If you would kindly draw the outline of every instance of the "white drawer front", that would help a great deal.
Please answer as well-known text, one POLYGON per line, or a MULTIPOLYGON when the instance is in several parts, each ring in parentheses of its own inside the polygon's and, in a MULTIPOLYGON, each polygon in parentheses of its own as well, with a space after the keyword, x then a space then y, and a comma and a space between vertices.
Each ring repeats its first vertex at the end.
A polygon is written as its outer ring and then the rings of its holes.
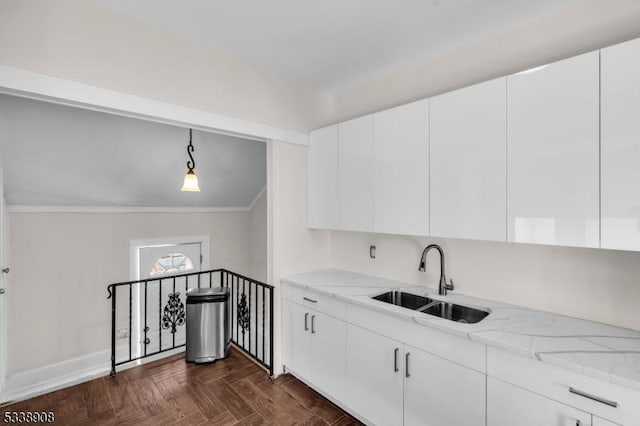
POLYGON ((621 424, 630 426, 640 424, 640 392, 639 392, 569 370, 549 365, 537 360, 509 353, 504 351, 489 347, 487 351, 487 375, 529 390, 562 403, 613 421, 621 424), (606 402, 615 403, 616 407, 609 406, 606 402))
POLYGON ((347 304, 344 302, 329 296, 305 289, 299 287, 283 284, 283 298, 307 307, 314 310, 334 317, 342 320, 346 320, 347 304))

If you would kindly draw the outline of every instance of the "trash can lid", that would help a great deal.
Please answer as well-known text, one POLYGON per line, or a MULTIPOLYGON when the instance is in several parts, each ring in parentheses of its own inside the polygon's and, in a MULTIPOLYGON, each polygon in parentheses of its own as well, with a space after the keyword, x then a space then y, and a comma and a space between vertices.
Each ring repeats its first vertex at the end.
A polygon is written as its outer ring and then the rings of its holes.
POLYGON ((218 296, 225 295, 230 293, 229 287, 212 287, 210 288, 193 288, 188 290, 186 294, 188 298, 195 298, 213 296, 218 296))

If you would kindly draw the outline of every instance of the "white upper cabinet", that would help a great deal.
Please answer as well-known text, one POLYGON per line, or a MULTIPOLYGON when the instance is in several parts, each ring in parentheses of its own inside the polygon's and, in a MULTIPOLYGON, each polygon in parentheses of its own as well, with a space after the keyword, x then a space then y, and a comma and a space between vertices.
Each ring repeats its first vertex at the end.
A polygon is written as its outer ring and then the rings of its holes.
POLYGON ((461 238, 506 241, 506 119, 507 115, 506 94, 506 77, 504 77, 431 98, 430 120, 431 134, 430 144, 431 196, 431 236, 461 238))
POLYGON ((338 124, 338 161, 339 195, 340 229, 355 231, 373 231, 374 194, 373 155, 373 114, 338 124))
POLYGON ((328 126, 311 132, 307 156, 308 202, 308 224, 309 228, 330 229, 339 229, 338 177, 338 125, 328 126))
POLYGON ((601 203, 601 247, 613 249, 640 250, 640 59, 640 39, 603 49, 601 53, 601 190, 601 203))
POLYGON ((374 114, 373 130, 374 150, 374 228, 375 232, 429 236, 429 100, 423 100, 374 114))
POLYGON ((520 73, 507 78, 508 131, 507 182, 508 241, 584 247, 599 247, 599 52, 593 52, 548 65, 541 69, 520 73))

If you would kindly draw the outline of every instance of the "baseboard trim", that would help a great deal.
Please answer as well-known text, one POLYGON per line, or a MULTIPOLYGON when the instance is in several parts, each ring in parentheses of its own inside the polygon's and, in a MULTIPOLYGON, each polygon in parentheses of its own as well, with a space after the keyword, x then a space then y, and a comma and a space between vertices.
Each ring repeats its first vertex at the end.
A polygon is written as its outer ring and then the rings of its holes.
POLYGON ((16 374, 7 377, 5 390, 0 398, 1 402, 16 401, 27 399, 63 388, 94 379, 109 374, 110 368, 110 351, 103 351, 72 359, 16 374))
MULTIPOLYGON (((5 389, 0 396, 0 404, 5 405, 11 402, 21 401, 108 375, 110 371, 110 361, 111 353, 109 349, 84 356, 72 359, 16 374, 7 377, 5 389)), ((120 372, 130 368, 184 352, 185 348, 181 347, 140 360, 119 366, 116 372, 120 372)))

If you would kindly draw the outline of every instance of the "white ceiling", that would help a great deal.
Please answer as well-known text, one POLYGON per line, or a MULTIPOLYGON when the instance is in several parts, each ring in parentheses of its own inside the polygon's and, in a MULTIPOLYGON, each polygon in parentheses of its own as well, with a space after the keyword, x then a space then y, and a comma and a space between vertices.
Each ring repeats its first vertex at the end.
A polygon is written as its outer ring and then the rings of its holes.
POLYGON ((358 83, 396 67, 421 61, 442 51, 509 28, 527 21, 554 13, 558 8, 581 0, 262 0, 240 0, 232 1, 208 0, 93 0, 107 7, 138 19, 147 24, 187 38, 279 75, 283 78, 322 90, 334 90, 358 83))
POLYGON ((262 142, 197 131, 193 133, 196 167, 201 189, 201 193, 184 193, 179 191, 186 170, 188 135, 188 129, 114 115, 4 95, 0 95, 0 164, 4 171, 4 188, 8 203, 14 205, 129 207, 248 207, 266 184, 266 144, 262 142))

